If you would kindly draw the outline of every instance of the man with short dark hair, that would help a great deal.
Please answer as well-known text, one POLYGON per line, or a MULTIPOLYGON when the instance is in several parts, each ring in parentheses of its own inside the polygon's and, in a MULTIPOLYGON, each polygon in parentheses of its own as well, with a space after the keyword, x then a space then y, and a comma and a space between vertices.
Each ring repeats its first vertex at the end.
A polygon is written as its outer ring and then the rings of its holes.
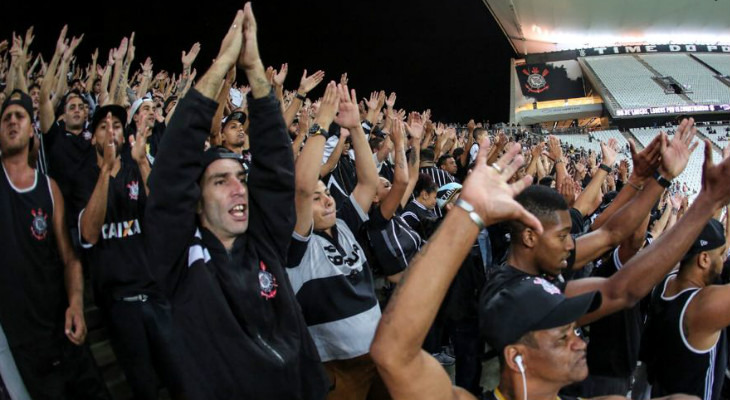
POLYGON ((457 172, 457 165, 454 157, 450 154, 447 154, 440 156, 437 162, 437 167, 449 173, 450 175, 455 176, 457 172))
POLYGON ((19 372, 32 398, 110 398, 87 346, 83 345, 86 335, 86 326, 83 310, 83 281, 81 264, 74 253, 66 226, 64 199, 55 182, 28 165, 29 141, 33 134, 32 121, 32 99, 26 94, 16 89, 4 102, 0 111, 0 139, 1 165, 4 173, 0 175, 0 218, 3 222, 0 252, 3 256, 3 267, 0 272, 0 319, 19 372))
POLYGON ((172 304, 174 325, 181 338, 183 353, 193 361, 185 367, 202 394, 194 397, 205 399, 323 399, 327 394, 329 384, 284 269, 287 251, 294 226, 294 171, 292 150, 280 106, 268 82, 258 50, 256 26, 250 3, 246 3, 243 10, 238 11, 223 40, 215 61, 206 73, 180 102, 163 139, 149 180, 150 194, 145 212, 146 249, 153 273, 172 304), (246 181, 240 155, 219 147, 203 151, 218 106, 216 102, 227 72, 236 66, 244 70, 251 87, 249 100, 251 151, 255 155, 246 181))

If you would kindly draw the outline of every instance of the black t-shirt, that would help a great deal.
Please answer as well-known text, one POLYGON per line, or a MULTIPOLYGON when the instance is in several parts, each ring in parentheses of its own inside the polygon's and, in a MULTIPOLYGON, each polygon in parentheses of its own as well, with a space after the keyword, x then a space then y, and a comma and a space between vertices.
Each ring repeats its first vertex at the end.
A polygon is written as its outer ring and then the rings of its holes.
MULTIPOLYGON (((156 292, 154 281, 148 266, 144 245, 143 226, 146 197, 143 181, 137 165, 123 162, 116 176, 110 177, 106 213, 100 236, 96 245, 86 244, 80 234, 80 241, 83 247, 88 250, 91 269, 92 282, 95 294, 95 299, 98 305, 107 305, 114 300, 143 293, 156 292)), ((79 235, 81 230, 79 225, 79 235)))
MULTIPOLYGON (((622 310, 604 317, 590 324, 589 331, 590 340, 587 351, 587 362, 591 375, 620 378, 627 378, 631 376, 637 364, 643 326, 644 316, 641 311, 641 304, 637 303, 634 307, 622 310)), ((615 249, 605 261, 597 262, 596 267, 593 271, 593 276, 607 278, 611 276, 622 267, 621 263, 618 257, 618 249, 615 249)))
POLYGON ((401 216, 403 219, 423 240, 427 240, 435 230, 437 223, 437 216, 433 210, 428 210, 426 207, 414 200, 411 200, 405 207, 401 216))
POLYGON ((66 208, 66 218, 69 226, 76 226, 76 221, 78 214, 85 206, 88 200, 83 195, 86 191, 82 189, 95 183, 93 169, 96 165, 96 152, 91 143, 91 135, 87 130, 78 135, 66 131, 65 126, 62 122, 55 122, 44 135, 44 144, 47 154, 49 175, 56 181, 64 197, 66 208))
POLYGON ((370 248, 375 260, 370 260, 373 265, 383 276, 392 276, 405 270, 413 257, 421 248, 423 241, 417 232, 410 227, 397 212, 391 219, 387 219, 382 215, 379 205, 371 208, 369 215, 369 220, 366 224, 366 232, 370 248))
POLYGON ((571 220, 571 228, 570 233, 575 235, 585 233, 586 229, 583 215, 578 210, 574 208, 569 208, 569 212, 571 220))

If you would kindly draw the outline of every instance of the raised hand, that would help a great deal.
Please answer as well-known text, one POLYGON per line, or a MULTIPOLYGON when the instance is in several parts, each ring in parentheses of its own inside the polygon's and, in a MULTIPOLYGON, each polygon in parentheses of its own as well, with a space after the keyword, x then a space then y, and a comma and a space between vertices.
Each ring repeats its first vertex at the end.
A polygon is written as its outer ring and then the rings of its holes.
POLYGON ((575 181, 569 177, 566 177, 563 181, 558 187, 558 191, 568 204, 569 207, 572 207, 575 202, 576 198, 576 190, 575 181))
POLYGON ((627 182, 628 176, 629 165, 627 160, 622 160, 619 165, 618 171, 620 177, 623 182, 627 182))
POLYGON ((323 79, 325 75, 324 71, 320 70, 316 71, 313 75, 307 77, 307 70, 305 69, 301 78, 299 87, 297 91, 300 95, 305 95, 315 88, 323 79))
POLYGON ((127 62, 130 63, 133 58, 134 60, 135 52, 136 48, 134 44, 135 34, 135 32, 132 32, 132 33, 129 40, 127 52, 127 62))
POLYGON ((342 74, 340 80, 340 85, 347 86, 348 82, 348 76, 347 72, 346 72, 342 74))
POLYGON ((355 89, 349 90, 346 85, 338 85, 339 101, 339 113, 335 119, 335 121, 341 126, 350 129, 354 129, 360 125, 360 118, 356 100, 357 99, 355 89))
POLYGON ((107 142, 103 144, 104 146, 103 153, 102 170, 107 172, 111 172, 114 166, 117 154, 117 145, 114 139, 114 132, 112 116, 110 111, 104 119, 105 128, 106 132, 107 142))
POLYGON ((699 143, 692 144, 692 140, 696 134, 696 130, 693 117, 688 119, 683 119, 676 131, 676 132, 671 142, 665 133, 661 132, 661 160, 660 171, 663 176, 668 179, 672 179, 680 175, 686 166, 690 156, 699 143))
POLYGON ((562 158, 563 153, 562 148, 560 144, 560 140, 554 135, 550 135, 548 142, 548 151, 546 155, 554 162, 556 162, 562 158))
POLYGON ((273 83, 277 85, 278 86, 283 86, 283 84, 287 75, 288 71, 288 65, 289 64, 286 63, 282 64, 279 70, 274 70, 273 81, 273 83))
POLYGON ((132 135, 129 136, 129 140, 131 147, 131 155, 133 160, 138 163, 141 163, 146 161, 147 154, 146 150, 147 144, 147 138, 149 135, 152 128, 150 125, 146 125, 143 127, 143 131, 137 133, 136 138, 132 135))
MULTIPOLYGON (((243 33, 244 11, 238 10, 229 29, 223 39, 218 53, 216 57, 216 62, 220 62, 226 67, 226 71, 230 69, 240 58, 243 40, 243 33)), ((191 53, 195 47, 194 44, 191 53)))
POLYGON ((610 138, 607 144, 602 142, 600 144, 601 149, 602 153, 602 163, 612 168, 615 162, 618 153, 617 149, 618 147, 618 141, 614 138, 610 138))
POLYGON ((397 97, 395 92, 392 92, 385 101, 385 103, 388 109, 391 110, 393 109, 396 99, 396 97, 397 97))
POLYGON ((372 92, 371 92, 369 100, 365 98, 363 100, 368 109, 368 110, 372 110, 376 108, 378 105, 378 92, 374 91, 372 92))
POLYGON ((522 147, 518 144, 514 144, 508 148, 506 153, 496 162, 497 168, 487 165, 488 150, 490 146, 489 139, 485 139, 480 145, 474 168, 464 183, 460 198, 471 204, 482 218, 486 225, 494 224, 502 221, 517 220, 541 234, 543 229, 539 220, 525 209, 513 198, 531 183, 532 177, 527 176, 511 184, 506 183, 522 165, 524 160, 520 153, 522 147))
POLYGON ((121 42, 119 47, 113 50, 113 57, 115 61, 119 61, 123 59, 125 54, 126 54, 128 45, 128 38, 124 37, 121 42))
POLYGON ((409 116, 409 122, 405 126, 412 139, 417 143, 419 143, 424 131, 424 126, 421 115, 416 112, 411 112, 409 116))
MULTIPOLYGON (((322 129, 328 130, 334 118, 339 106, 340 100, 340 94, 335 82, 331 81, 327 86, 323 97, 319 105, 315 119, 315 123, 319 125, 322 129)), ((338 121, 340 125, 347 128, 347 126, 345 126, 338 121)))
POLYGON ((259 63, 261 63, 257 40, 257 25, 250 2, 247 2, 244 7, 243 12, 243 45, 240 52, 240 56, 238 60, 238 67, 247 70, 253 68, 259 63))
POLYGON ((649 145, 645 147, 642 151, 637 153, 635 144, 633 140, 629 139, 629 145, 632 157, 633 172, 633 176, 641 180, 644 180, 651 177, 659 166, 661 161, 661 135, 657 135, 649 145))
POLYGON ((705 158, 703 166, 702 185, 700 196, 707 196, 715 205, 715 210, 730 203, 730 185, 727 184, 730 179, 730 159, 727 154, 723 154, 723 158, 720 163, 714 164, 712 158, 712 149, 710 141, 706 139, 704 140, 705 148, 705 158))
POLYGON ((197 42, 192 45, 191 49, 186 53, 183 49, 181 57, 181 61, 184 67, 190 67, 193 63, 197 57, 200 51, 201 47, 200 43, 197 42))

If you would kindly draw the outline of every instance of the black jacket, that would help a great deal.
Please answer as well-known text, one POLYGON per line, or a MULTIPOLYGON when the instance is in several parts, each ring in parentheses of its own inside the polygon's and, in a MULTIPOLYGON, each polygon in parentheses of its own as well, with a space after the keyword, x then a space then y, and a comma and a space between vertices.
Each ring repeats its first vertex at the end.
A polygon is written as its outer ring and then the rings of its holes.
POLYGON ((272 94, 262 99, 249 98, 251 150, 255 155, 248 179, 249 230, 237 238, 229 253, 211 232, 197 226, 196 208, 202 192, 197 181, 202 173, 203 148, 218 104, 192 89, 180 103, 161 143, 149 181, 150 191, 145 218, 148 255, 153 273, 171 300, 174 323, 190 361, 189 370, 196 387, 187 392, 208 399, 323 399, 326 395, 329 384, 284 270, 285 259, 295 222, 294 193, 294 170, 291 149, 279 103, 272 94), (273 277, 276 285, 263 285, 273 277))

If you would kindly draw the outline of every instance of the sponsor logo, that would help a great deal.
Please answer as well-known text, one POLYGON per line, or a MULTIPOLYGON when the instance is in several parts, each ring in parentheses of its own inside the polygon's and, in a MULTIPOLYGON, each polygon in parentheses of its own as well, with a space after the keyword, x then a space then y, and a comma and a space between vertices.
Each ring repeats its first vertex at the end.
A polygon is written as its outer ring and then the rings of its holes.
POLYGON ((533 67, 529 69, 525 68, 521 72, 527 76, 527 80, 524 86, 529 92, 534 93, 541 93, 549 89, 550 87, 545 78, 549 73, 548 69, 544 68, 541 72, 538 67, 533 67))
POLYGON ((268 271, 266 266, 263 261, 260 261, 260 270, 258 274, 259 281, 260 291, 261 296, 267 299, 267 300, 276 297, 278 284, 275 276, 268 271))
POLYGON ((120 222, 114 222, 102 225, 102 236, 105 240, 117 238, 124 238, 136 235, 142 233, 139 221, 138 219, 133 219, 135 220, 120 222))
POLYGON ((38 210, 31 209, 31 214, 33 218, 30 229, 33 237, 38 240, 42 240, 46 238, 48 229, 48 225, 47 221, 48 215, 40 208, 36 209, 38 210))
POLYGON ((129 191, 129 196, 130 200, 138 200, 139 190, 139 185, 137 180, 131 182, 126 185, 129 191))
POLYGON ((700 240, 700 246, 704 247, 705 246, 709 243, 705 240, 700 240))

